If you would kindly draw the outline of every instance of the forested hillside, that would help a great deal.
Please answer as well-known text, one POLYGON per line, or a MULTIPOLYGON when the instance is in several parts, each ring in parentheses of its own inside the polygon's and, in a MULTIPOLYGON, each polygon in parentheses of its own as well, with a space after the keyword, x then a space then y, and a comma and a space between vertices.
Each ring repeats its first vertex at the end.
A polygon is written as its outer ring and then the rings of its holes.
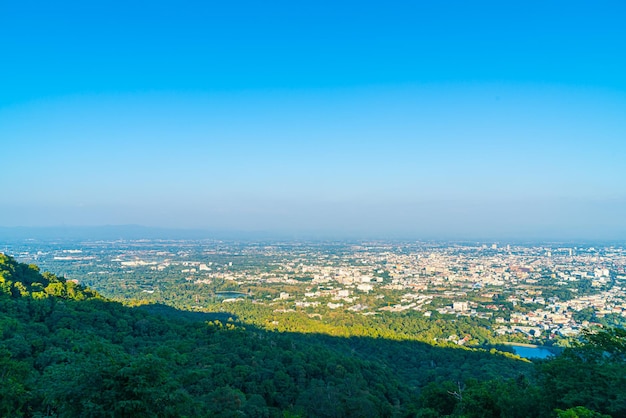
POLYGON ((626 416, 626 335, 621 329, 589 335, 585 344, 567 350, 561 357, 535 365, 495 353, 433 346, 413 341, 398 341, 366 337, 350 338, 263 330, 228 315, 189 313, 159 306, 129 307, 106 299, 77 284, 0 254, 0 416, 77 416, 139 416, 162 417, 239 416, 262 417, 285 416, 337 417, 398 416, 535 417, 558 416, 626 416))

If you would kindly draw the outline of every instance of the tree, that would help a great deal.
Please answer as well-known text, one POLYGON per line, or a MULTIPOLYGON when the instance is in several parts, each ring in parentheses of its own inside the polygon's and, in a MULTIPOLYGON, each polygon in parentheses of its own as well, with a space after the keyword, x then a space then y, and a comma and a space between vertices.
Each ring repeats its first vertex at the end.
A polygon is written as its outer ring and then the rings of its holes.
POLYGON ((626 331, 619 329, 611 329, 599 331, 586 331, 583 335, 580 343, 567 349, 559 356, 538 366, 538 376, 544 404, 551 409, 558 408, 568 408, 579 406, 598 412, 615 416, 626 416, 626 331))
POLYGON ((579 406, 563 410, 557 409, 557 418, 612 418, 608 415, 602 414, 584 407, 579 406))

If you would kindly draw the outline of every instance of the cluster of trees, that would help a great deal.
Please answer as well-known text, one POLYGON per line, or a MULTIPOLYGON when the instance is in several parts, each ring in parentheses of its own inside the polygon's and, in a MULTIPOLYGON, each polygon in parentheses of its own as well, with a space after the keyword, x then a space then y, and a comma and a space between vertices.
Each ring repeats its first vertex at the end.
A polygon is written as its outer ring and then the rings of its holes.
POLYGON ((271 331, 246 323, 231 313, 212 314, 188 313, 163 306, 127 306, 104 299, 95 292, 0 254, 0 416, 60 416, 152 416, 159 417, 238 416, 267 417, 282 416, 357 417, 377 416, 531 417, 626 416, 626 333, 619 329, 587 335, 583 344, 566 350, 562 356, 536 365, 488 352, 433 346, 421 342, 366 336, 336 336, 280 330, 271 331))
POLYGON ((428 318, 421 313, 411 310, 399 312, 386 312, 373 315, 367 315, 343 309, 330 309, 323 305, 311 308, 282 309, 282 305, 257 303, 249 300, 242 300, 238 302, 225 304, 221 303, 208 304, 206 309, 218 312, 229 312, 238 317, 243 321, 266 329, 284 332, 313 333, 323 333, 335 336, 350 337, 354 336, 380 338, 400 341, 405 340, 421 341, 431 345, 450 346, 448 341, 465 339, 465 345, 490 347, 494 345, 510 342, 528 342, 528 339, 520 334, 496 335, 492 332, 493 325, 489 320, 474 317, 447 315, 432 312, 432 316, 428 318))
POLYGON ((493 417, 539 417, 556 416, 562 418, 588 418, 621 417, 626 416, 626 330, 615 328, 599 332, 586 332, 581 341, 574 346, 566 349, 561 355, 537 364, 531 381, 522 376, 515 379, 497 379, 484 381, 470 380, 464 383, 453 384, 448 382, 443 385, 428 385, 422 392, 422 413, 429 409, 432 416, 493 417))

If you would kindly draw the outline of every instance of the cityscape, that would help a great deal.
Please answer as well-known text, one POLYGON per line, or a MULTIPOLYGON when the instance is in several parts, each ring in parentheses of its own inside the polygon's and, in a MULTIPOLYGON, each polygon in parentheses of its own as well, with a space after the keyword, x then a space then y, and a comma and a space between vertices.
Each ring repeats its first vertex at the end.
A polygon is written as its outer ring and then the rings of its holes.
MULTIPOLYGON (((465 317, 486 322, 494 338, 514 336, 540 345, 573 337, 591 326, 621 325, 626 323, 626 250, 621 246, 548 244, 526 245, 499 243, 388 242, 237 242, 202 240, 119 240, 109 241, 16 243, 6 247, 20 261, 35 264, 99 291, 107 296, 163 303, 166 289, 178 286, 180 292, 188 294, 186 299, 179 298, 174 303, 185 310, 206 311, 217 304, 252 303, 270 306, 275 313, 306 312, 309 317, 322 319, 327 312, 340 311, 370 316, 401 312, 413 313, 424 318, 446 318, 465 317)), ((472 343, 472 336, 449 335, 447 340, 459 345, 472 343)))

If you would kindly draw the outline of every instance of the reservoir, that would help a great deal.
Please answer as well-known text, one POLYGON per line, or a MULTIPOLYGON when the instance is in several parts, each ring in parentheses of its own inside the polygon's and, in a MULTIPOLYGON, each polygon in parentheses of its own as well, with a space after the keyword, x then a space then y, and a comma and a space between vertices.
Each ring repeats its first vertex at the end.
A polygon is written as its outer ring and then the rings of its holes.
POLYGON ((219 292, 215 292, 215 296, 219 298, 229 299, 232 298, 244 298, 248 295, 246 293, 233 291, 217 291, 219 292))
POLYGON ((555 350, 539 346, 527 344, 522 344, 510 343, 509 346, 513 349, 514 353, 524 358, 531 359, 544 359, 550 356, 557 354, 555 350))

